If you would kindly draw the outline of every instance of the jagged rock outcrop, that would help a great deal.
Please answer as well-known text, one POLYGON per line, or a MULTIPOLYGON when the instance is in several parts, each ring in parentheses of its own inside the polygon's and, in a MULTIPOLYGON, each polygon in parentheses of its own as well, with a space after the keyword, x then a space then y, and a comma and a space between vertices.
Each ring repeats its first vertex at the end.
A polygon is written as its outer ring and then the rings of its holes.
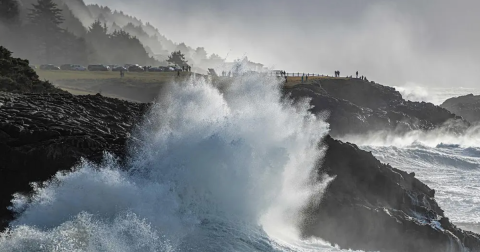
POLYGON ((470 125, 460 117, 455 115, 443 108, 434 105, 430 103, 405 101, 399 92, 394 88, 360 80, 361 79, 327 79, 315 80, 313 84, 297 85, 291 88, 285 89, 285 93, 290 95, 293 99, 310 98, 313 113, 317 114, 328 111, 329 115, 328 121, 331 126, 331 135, 336 136, 342 136, 348 134, 361 134, 385 130, 397 133, 402 133, 414 130, 429 130, 443 125, 447 122, 456 121, 455 127, 450 130, 463 130, 457 126, 462 125, 466 128, 470 125))
MULTIPOLYGON (((329 186, 320 205, 311 205, 306 211, 308 217, 303 226, 303 235, 308 236, 316 236, 346 248, 388 251, 446 251, 447 246, 451 246, 457 252, 462 245, 474 251, 480 251, 480 238, 476 234, 460 230, 450 223, 434 199, 434 191, 416 179, 413 174, 408 174, 381 163, 369 153, 360 150, 354 145, 342 143, 326 136, 325 142, 329 147, 318 172, 336 176, 329 186)), ((0 217, 3 229, 14 216, 7 210, 13 193, 18 192, 28 193, 31 189, 29 183, 46 181, 58 171, 69 170, 83 157, 95 161, 100 161, 105 150, 113 153, 121 159, 126 157, 126 143, 134 124, 146 111, 148 104, 138 104, 100 96, 75 96, 67 94, 22 94, 0 93, 0 185, 0 217)))
POLYGON ((328 187, 319 205, 311 205, 307 211, 309 217, 303 226, 303 235, 320 237, 325 240, 344 248, 360 249, 370 251, 394 252, 413 251, 460 251, 464 248, 474 251, 480 251, 480 236, 474 233, 461 230, 451 223, 434 199, 435 191, 415 178, 415 173, 409 174, 378 161, 371 153, 361 150, 355 145, 338 141, 326 136, 325 143, 329 147, 325 155, 323 162, 319 168, 319 173, 325 173, 334 178, 328 187))
POLYGON ((480 95, 469 94, 469 95, 452 98, 448 99, 439 106, 444 108, 462 117, 472 123, 480 123, 480 95))
MULTIPOLYGON (((24 95, 0 92, 0 216, 3 221, 7 221, 12 217, 10 212, 6 209, 10 202, 13 193, 30 191, 29 183, 46 181, 59 171, 71 169, 82 157, 92 160, 100 161, 105 150, 120 156, 124 155, 125 143, 136 119, 143 114, 146 105, 99 96, 75 96, 68 94, 28 94, 24 95)), ((7 223, 3 222, 3 227, 7 223)))

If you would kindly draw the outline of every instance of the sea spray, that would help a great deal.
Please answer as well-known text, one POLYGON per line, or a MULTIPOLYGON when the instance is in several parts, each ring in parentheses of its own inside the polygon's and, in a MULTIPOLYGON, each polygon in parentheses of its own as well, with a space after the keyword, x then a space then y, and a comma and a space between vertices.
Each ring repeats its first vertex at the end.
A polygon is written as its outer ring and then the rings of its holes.
POLYGON ((260 225, 274 222, 291 230, 295 230, 300 211, 314 195, 320 196, 324 184, 319 185, 314 168, 321 154, 317 145, 328 130, 328 125, 308 112, 308 101, 293 105, 290 101, 281 99, 279 79, 259 74, 238 76, 222 93, 209 82, 195 78, 185 82, 172 84, 164 96, 153 105, 133 135, 127 164, 122 166, 110 154, 106 154, 103 164, 99 165, 84 161, 71 172, 58 174, 45 186, 37 186, 32 197, 16 196, 12 206, 18 217, 0 239, 0 251, 254 251, 290 250, 288 246, 278 245, 267 236, 260 225))

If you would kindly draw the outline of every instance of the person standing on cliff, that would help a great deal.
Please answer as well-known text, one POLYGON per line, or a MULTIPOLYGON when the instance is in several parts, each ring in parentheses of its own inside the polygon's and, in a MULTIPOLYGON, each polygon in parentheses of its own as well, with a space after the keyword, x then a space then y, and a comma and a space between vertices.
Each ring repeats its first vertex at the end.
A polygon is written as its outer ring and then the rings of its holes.
POLYGON ((356 71, 356 77, 358 80, 358 71, 356 71))

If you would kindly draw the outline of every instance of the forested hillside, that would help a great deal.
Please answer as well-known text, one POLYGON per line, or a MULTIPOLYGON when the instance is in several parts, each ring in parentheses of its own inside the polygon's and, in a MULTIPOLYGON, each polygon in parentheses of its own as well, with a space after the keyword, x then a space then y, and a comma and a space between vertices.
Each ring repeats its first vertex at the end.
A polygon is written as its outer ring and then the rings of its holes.
POLYGON ((129 64, 152 65, 167 65, 169 56, 174 52, 181 51, 189 65, 202 66, 206 68, 215 65, 223 64, 224 60, 216 54, 209 55, 203 47, 193 48, 183 43, 175 43, 166 37, 156 28, 151 24, 117 10, 111 10, 108 6, 87 5, 81 0, 0 0, 0 45, 4 46, 13 52, 16 57, 29 59, 32 64, 63 64, 67 63, 82 64, 129 64))

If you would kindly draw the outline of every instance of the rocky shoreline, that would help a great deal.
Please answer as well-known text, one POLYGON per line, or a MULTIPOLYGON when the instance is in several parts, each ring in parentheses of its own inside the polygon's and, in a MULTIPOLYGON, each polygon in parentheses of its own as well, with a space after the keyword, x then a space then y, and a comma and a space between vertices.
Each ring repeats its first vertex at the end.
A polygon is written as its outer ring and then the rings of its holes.
MULTIPOLYGON (((335 178, 331 183, 323 199, 311 201, 322 203, 310 205, 305 211, 307 217, 303 225, 303 235, 320 237, 343 248, 389 251, 448 251, 462 251, 463 246, 475 252, 480 250, 480 236, 471 232, 462 231, 450 222, 434 199, 435 191, 416 179, 414 174, 408 174, 376 160, 372 154, 361 150, 354 145, 340 142, 328 136, 324 141, 328 148, 322 164, 318 169, 318 173, 326 173, 335 178)), ((122 159, 126 158, 126 145, 135 124, 147 110, 149 105, 129 102, 97 95, 75 96, 68 94, 16 94, 0 92, 0 184, 0 216, 3 230, 14 217, 8 209, 13 192, 27 193, 31 191, 30 183, 46 181, 59 171, 68 171, 83 157, 99 163, 105 150, 122 159)), ((381 99, 367 103, 356 102, 359 106, 340 98, 343 92, 333 97, 334 91, 323 85, 300 86, 292 91, 296 99, 305 94, 318 95, 312 102, 334 106, 338 105, 349 118, 361 115, 380 113, 386 117, 372 116, 377 120, 390 120, 391 127, 398 127, 398 121, 393 123, 390 114, 395 114, 403 108, 403 118, 410 118, 414 123, 414 118, 424 118, 411 127, 428 128, 440 125, 446 120, 459 118, 447 111, 427 104, 413 105, 399 101, 392 101, 389 95, 383 97, 385 113, 369 109, 380 104, 381 99)), ((339 135, 343 131, 335 129, 343 120, 333 110, 330 120, 336 118, 332 125, 332 132, 339 135)), ((366 124, 361 126, 359 132, 375 121, 360 121, 366 124)))
POLYGON ((461 131, 470 126, 469 122, 447 110, 429 103, 405 101, 399 92, 393 88, 375 83, 364 81, 360 79, 327 79, 323 80, 315 80, 313 84, 304 84, 284 89, 284 93, 296 100, 306 98, 311 99, 312 113, 319 114, 328 111, 327 121, 331 126, 331 135, 337 137, 352 134, 366 134, 381 131, 388 131, 396 134, 400 134, 415 130, 429 130, 443 126, 452 131, 461 131))
POLYGON ((51 178, 56 172, 70 169, 83 158, 94 161, 101 161, 104 150, 123 158, 125 154, 125 145, 134 124, 147 108, 146 104, 133 103, 115 99, 103 97, 99 95, 81 96, 74 96, 70 94, 17 94, 0 92, 0 154, 0 215, 2 230, 13 217, 11 212, 7 209, 13 194, 18 192, 27 193, 31 191, 30 182, 42 182, 51 178))

